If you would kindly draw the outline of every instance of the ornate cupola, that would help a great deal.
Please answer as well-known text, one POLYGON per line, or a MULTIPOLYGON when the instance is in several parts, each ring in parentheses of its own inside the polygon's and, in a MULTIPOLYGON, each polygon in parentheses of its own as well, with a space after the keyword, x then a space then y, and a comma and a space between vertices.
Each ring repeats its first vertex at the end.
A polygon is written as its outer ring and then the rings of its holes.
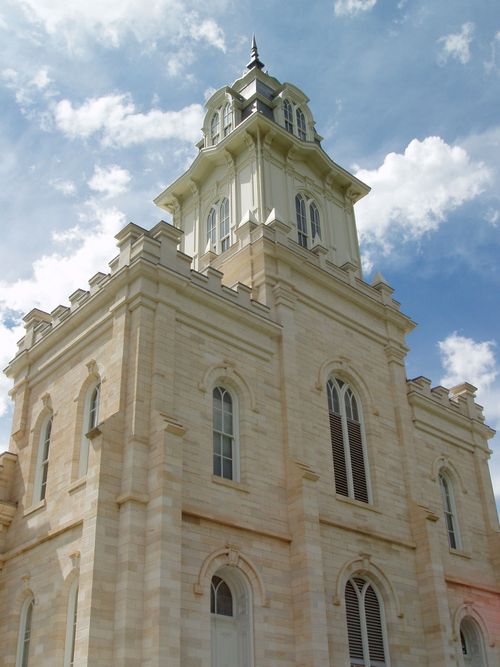
MULTIPOLYGON (((253 241, 250 232, 261 225, 295 253, 302 253, 307 258, 340 266, 348 264, 360 277, 360 261, 353 207, 353 203, 368 193, 369 188, 337 164, 323 151, 307 96, 293 84, 280 82, 265 71, 253 37, 250 60, 243 75, 231 85, 220 88, 206 102, 206 113, 202 129, 203 137, 198 144, 199 152, 188 170, 154 200, 157 205, 172 214, 173 224, 184 231, 181 250, 193 258, 195 268, 203 270, 209 265, 227 273, 231 259, 253 241)), ((231 272, 235 280, 249 280, 250 268, 245 276, 231 272)))

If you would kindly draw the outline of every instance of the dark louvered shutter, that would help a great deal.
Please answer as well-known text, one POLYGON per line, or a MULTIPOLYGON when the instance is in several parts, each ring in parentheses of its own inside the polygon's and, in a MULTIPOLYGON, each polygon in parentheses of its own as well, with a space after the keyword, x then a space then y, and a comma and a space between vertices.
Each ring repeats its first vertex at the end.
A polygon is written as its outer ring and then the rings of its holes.
POLYGON ((349 494, 348 489, 346 463, 343 439, 342 425, 341 416, 330 411, 329 414, 331 441, 333 460, 336 492, 347 497, 349 494))
POLYGON ((354 494, 354 498, 363 502, 368 502, 368 495, 364 457, 361 430, 361 425, 357 422, 347 418, 347 428, 349 440, 349 446, 354 494))
POLYGON ((383 638, 379 601, 376 594, 372 587, 368 586, 366 590, 364 600, 366 623, 371 667, 382 667, 386 666, 383 638))
POLYGON ((349 652, 350 661, 355 661, 355 665, 364 664, 363 659, 363 647, 359 607, 358 596, 350 580, 346 583, 345 594, 346 613, 348 634, 349 652))

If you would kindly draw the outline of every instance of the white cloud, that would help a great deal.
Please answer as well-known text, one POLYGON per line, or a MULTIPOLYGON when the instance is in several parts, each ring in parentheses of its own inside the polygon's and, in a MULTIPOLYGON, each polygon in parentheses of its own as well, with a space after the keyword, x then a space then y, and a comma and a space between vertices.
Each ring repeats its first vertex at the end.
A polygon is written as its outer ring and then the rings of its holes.
POLYGON ((442 64, 446 63, 450 57, 455 59, 465 65, 470 59, 470 45, 473 39, 474 27, 474 23, 468 22, 463 24, 460 32, 443 36, 438 39, 438 43, 442 45, 442 49, 437 60, 442 64))
MULTIPOLYGON (((65 0, 64 2, 51 0, 19 0, 27 21, 38 26, 55 39, 61 39, 70 50, 78 50, 85 46, 85 42, 97 40, 107 48, 117 48, 132 36, 138 41, 153 44, 159 37, 178 39, 189 37, 196 40, 202 40, 212 46, 225 50, 224 33, 213 18, 200 17, 199 11, 212 11, 211 5, 203 3, 199 0, 156 0, 145 7, 143 0, 85 0, 65 0)), ((218 2, 219 8, 224 8, 226 2, 218 2)))
POLYGON ((12 68, 6 68, 0 72, 0 81, 4 84, 7 89, 13 91, 16 101, 24 115, 30 115, 32 107, 40 100, 48 100, 56 94, 52 86, 52 81, 48 75, 48 68, 40 68, 33 76, 31 72, 19 72, 12 68))
MULTIPOLYGON (((16 342, 23 336, 22 316, 34 307, 49 311, 61 303, 67 303, 68 295, 77 288, 86 286, 89 278, 99 270, 105 271, 110 258, 117 254, 114 236, 125 223, 125 215, 115 207, 105 208, 93 199, 86 202, 87 210, 81 217, 82 225, 71 229, 66 233, 53 234, 53 237, 61 247, 56 251, 43 256, 33 263, 31 277, 11 282, 0 281, 0 364, 3 369, 16 352, 16 342)), ((4 414, 9 403, 7 392, 10 384, 4 376, 0 376, 0 415, 4 414)))
POLYGON ((99 132, 104 145, 123 147, 152 140, 178 139, 193 142, 199 138, 203 117, 203 107, 198 104, 193 104, 178 111, 162 111, 153 109, 146 113, 138 113, 130 96, 121 94, 87 99, 80 107, 74 107, 71 101, 63 100, 54 105, 54 116, 57 127, 69 138, 87 138, 99 132))
POLYGON ((486 212, 484 216, 484 218, 491 226, 496 227, 498 222, 500 219, 500 212, 499 210, 490 208, 486 212))
POLYGON ((491 180, 491 172, 483 163, 472 161, 466 151, 459 146, 450 146, 439 137, 428 137, 421 141, 413 139, 402 154, 389 153, 378 168, 371 170, 357 168, 355 173, 357 177, 372 187, 372 192, 355 206, 361 240, 368 245, 377 246, 385 252, 389 252, 395 239, 416 240, 426 233, 437 228, 451 211, 480 194, 491 180))
POLYGON ((88 182, 89 187, 93 190, 102 194, 107 198, 116 196, 127 191, 131 178, 130 173, 126 170, 115 164, 105 168, 95 165, 94 174, 88 182))
POLYGON ((495 380, 498 374, 494 350, 495 346, 495 341, 486 341, 478 342, 454 332, 438 343, 441 355, 441 361, 445 374, 440 381, 442 385, 448 387, 467 381, 474 385, 481 391, 486 390, 495 380))
POLYGON ((337 16, 353 16, 365 11, 371 10, 376 4, 377 0, 336 0, 334 6, 334 11, 337 16))
POLYGON ((56 190, 66 196, 71 196, 76 194, 76 187, 73 181, 61 179, 57 179, 50 182, 50 185, 56 190))
POLYGON ((47 87, 51 82, 51 80, 48 75, 48 70, 45 68, 41 68, 34 76, 31 81, 34 86, 39 89, 43 89, 47 87))

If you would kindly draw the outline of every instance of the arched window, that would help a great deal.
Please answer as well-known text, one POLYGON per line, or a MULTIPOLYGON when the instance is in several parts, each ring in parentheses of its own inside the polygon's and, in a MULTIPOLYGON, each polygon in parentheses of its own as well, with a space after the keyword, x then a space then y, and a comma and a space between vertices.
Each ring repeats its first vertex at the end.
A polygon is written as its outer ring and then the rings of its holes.
POLYGON ((483 639, 479 628, 476 622, 472 618, 466 617, 461 621, 460 628, 460 636, 461 648, 464 664, 468 667, 486 667, 486 663, 483 639))
POLYGON ((224 252, 230 247, 231 243, 230 210, 229 201, 226 197, 219 202, 212 206, 207 217, 207 250, 214 252, 224 252))
POLYGON ((321 239, 320 217, 318 208, 312 199, 306 200, 301 194, 297 194, 295 199, 296 217, 298 237, 298 243, 303 247, 307 248, 309 244, 308 239, 312 238, 313 243, 317 239, 321 239))
POLYGON ((229 102, 224 105, 223 111, 223 137, 227 136, 230 132, 232 128, 231 106, 229 102))
POLYGON ((83 422, 82 435, 80 449, 79 472, 79 476, 84 476, 87 472, 88 465, 89 445, 90 443, 87 434, 98 425, 99 417, 99 413, 101 386, 100 382, 93 385, 87 393, 84 405, 83 422))
POLYGON ((301 109, 298 106, 296 110, 297 127, 297 131, 299 139, 306 140, 306 126, 305 117, 301 109))
POLYGON ((250 667, 252 652, 252 632, 251 599, 249 588, 240 572, 235 567, 223 567, 212 577, 210 606, 211 616, 212 667, 250 667))
POLYGON ((348 384, 337 378, 328 379, 327 388, 331 441, 336 493, 345 496, 367 503, 371 501, 370 494, 362 417, 360 407, 354 393, 348 384))
POLYGON ((444 514, 449 544, 450 548, 456 549, 460 548, 460 541, 457 520, 457 516, 453 488, 453 486, 447 474, 442 470, 439 475, 439 484, 441 492, 444 514))
POLYGON ((73 667, 74 663, 77 619, 78 595, 78 580, 76 579, 71 586, 69 591, 67 612, 66 635, 64 661, 64 667, 73 667))
POLYGON ((284 114, 285 128, 288 132, 292 134, 294 133, 293 112, 292 106, 288 99, 285 99, 283 103, 283 110, 284 114))
POLYGON ((372 667, 385 667, 387 663, 387 657, 388 653, 383 612, 378 594, 370 583, 361 577, 353 577, 347 582, 345 590, 345 601, 350 663, 351 667, 357 666, 372 667))
POLYGON ((49 463, 49 454, 52 425, 52 416, 46 418, 42 425, 40 433, 40 437, 37 454, 37 462, 35 476, 33 503, 41 502, 45 498, 49 463))
POLYGON ((16 663, 16 667, 28 667, 29 663, 29 655, 32 626, 32 619, 34 603, 33 597, 26 599, 21 610, 16 663))
POLYGON ((219 115, 219 111, 216 111, 213 116, 211 122, 211 141, 212 145, 216 145, 219 140, 220 120, 219 115))
POLYGON ((233 398, 226 388, 219 386, 214 388, 213 393, 213 474, 220 477, 231 480, 237 480, 239 476, 237 442, 235 431, 235 414, 233 398))

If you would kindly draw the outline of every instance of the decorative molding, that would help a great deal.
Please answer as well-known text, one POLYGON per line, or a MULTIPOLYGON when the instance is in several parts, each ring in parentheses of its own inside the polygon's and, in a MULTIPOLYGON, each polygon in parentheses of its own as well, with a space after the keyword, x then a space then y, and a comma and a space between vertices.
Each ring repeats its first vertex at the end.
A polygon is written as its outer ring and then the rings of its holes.
POLYGON ((460 626, 462 621, 468 617, 472 618, 476 622, 479 627, 485 642, 490 647, 495 647, 495 641, 489 632, 486 624, 473 601, 466 600, 460 605, 459 605, 453 614, 452 621, 452 639, 457 642, 460 635, 460 626))
POLYGON ((270 606, 264 582, 257 568, 251 559, 243 553, 238 545, 229 543, 223 548, 217 550, 208 555, 203 562, 200 569, 197 580, 193 588, 195 595, 203 596, 209 588, 212 577, 218 569, 225 566, 238 568, 245 574, 250 585, 254 593, 258 593, 261 606, 266 607, 270 606))
POLYGON ((452 481, 457 480, 463 494, 467 494, 468 492, 467 488, 459 471, 446 455, 441 454, 434 459, 431 470, 430 479, 435 483, 438 479, 439 474, 442 469, 451 473, 452 481))
POLYGON ((207 368, 198 384, 198 389, 205 394, 211 386, 219 379, 226 380, 231 384, 235 385, 236 389, 242 391, 247 397, 253 412, 258 413, 259 411, 257 405, 254 391, 242 375, 236 370, 234 362, 227 360, 223 360, 222 362, 218 362, 211 365, 207 368))
POLYGON ((404 617, 397 594, 392 584, 381 568, 373 562, 371 554, 361 553, 360 556, 349 561, 342 567, 337 577, 333 604, 338 606, 342 604, 346 584, 349 578, 356 574, 366 575, 368 579, 375 583, 381 595, 389 602, 398 618, 404 617))
POLYGON ((343 356, 329 359, 323 362, 318 370, 314 389, 319 392, 324 391, 330 375, 335 374, 350 384, 354 383, 354 388, 358 390, 362 395, 362 399, 365 404, 370 407, 371 413, 375 416, 379 416, 379 412, 374 403, 371 391, 364 379, 362 374, 354 368, 350 358, 343 356))

